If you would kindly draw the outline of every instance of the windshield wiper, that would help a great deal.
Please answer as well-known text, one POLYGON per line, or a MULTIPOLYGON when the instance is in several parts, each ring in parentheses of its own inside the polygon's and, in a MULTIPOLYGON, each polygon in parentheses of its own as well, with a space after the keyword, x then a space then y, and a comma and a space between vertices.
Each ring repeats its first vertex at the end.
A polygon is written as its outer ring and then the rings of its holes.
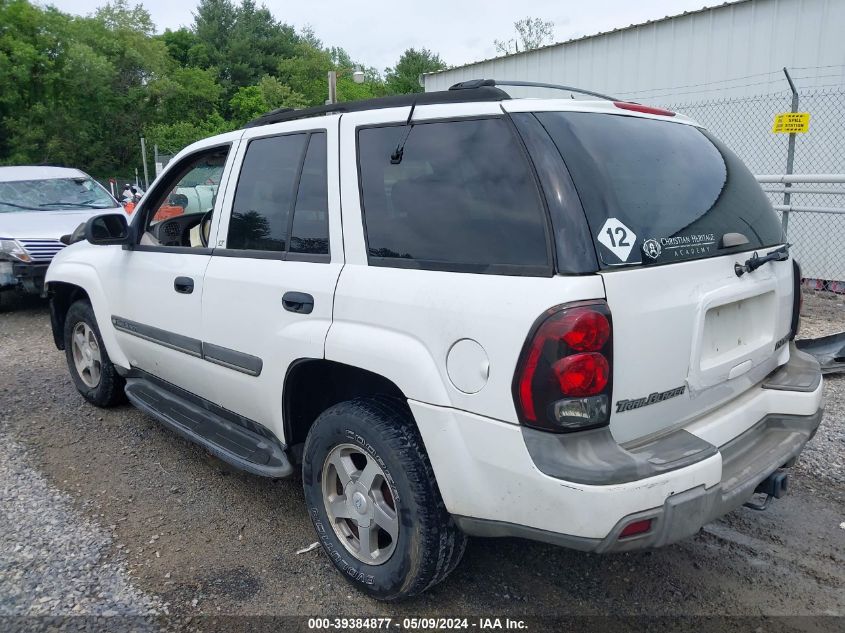
POLYGON ((789 251, 791 244, 788 243, 783 246, 768 253, 761 258, 756 252, 743 264, 735 263, 735 273, 740 278, 743 274, 752 272, 766 263, 772 261, 786 261, 789 257, 789 251))
POLYGON ((66 207, 70 206, 79 207, 83 207, 97 209, 101 209, 112 208, 109 206, 105 206, 93 204, 94 200, 87 200, 89 201, 77 202, 58 202, 44 203, 39 205, 40 207, 57 206, 62 206, 66 207))
POLYGON ((41 210, 40 207, 36 207, 18 204, 4 201, 0 201, 0 205, 4 205, 27 210, 41 210))

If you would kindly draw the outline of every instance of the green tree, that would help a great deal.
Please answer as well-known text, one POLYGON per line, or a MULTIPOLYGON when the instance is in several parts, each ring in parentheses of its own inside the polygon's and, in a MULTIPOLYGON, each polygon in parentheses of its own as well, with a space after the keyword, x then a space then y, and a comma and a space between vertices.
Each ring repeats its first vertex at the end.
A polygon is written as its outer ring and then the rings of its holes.
POLYGON ((199 39, 194 32, 184 27, 174 30, 166 29, 164 33, 157 36, 165 45, 171 58, 179 65, 184 67, 191 66, 205 67, 209 66, 197 58, 197 53, 201 47, 199 39))
POLYGON ((92 17, 72 17, 51 8, 42 8, 21 0, 0 0, 0 104, 0 161, 7 163, 63 164, 81 167, 95 173, 101 173, 136 162, 137 138, 151 111, 146 97, 149 85, 167 70, 169 58, 164 44, 149 37, 151 19, 141 8, 119 3, 109 4, 92 17))
MULTIPOLYGON (((378 71, 357 63, 345 49, 324 45, 310 26, 298 32, 252 0, 199 0, 191 27, 157 33, 149 13, 135 0, 110 0, 88 17, 75 16, 25 0, 0 0, 0 164, 52 164, 76 166, 99 176, 114 175, 140 166, 139 137, 143 135, 166 151, 175 151, 203 137, 231 130, 264 113, 280 107, 300 108, 325 102, 328 71, 338 71, 338 99, 345 101, 384 95, 388 90, 378 71), (366 79, 362 85, 352 82, 352 70, 363 69, 366 79)), ((406 90, 398 78, 420 74, 405 56, 392 72, 394 91, 406 90)), ((422 64, 426 70, 443 66, 439 58, 426 52, 437 64, 422 64)))
POLYGON ((282 59, 278 62, 276 75, 281 82, 289 86, 295 91, 303 95, 308 105, 319 105, 325 101, 327 94, 327 74, 329 70, 335 69, 330 53, 323 49, 314 47, 307 43, 301 42, 296 47, 294 56, 282 59))
POLYGON ((294 56, 282 59, 278 63, 276 75, 281 82, 303 96, 307 104, 313 106, 322 105, 328 97, 328 72, 334 70, 338 72, 337 87, 337 96, 339 101, 348 101, 371 98, 385 94, 384 86, 375 68, 364 69, 365 79, 364 84, 356 84, 351 77, 353 70, 360 67, 343 48, 330 48, 314 47, 315 38, 305 35, 296 46, 294 56))
POLYGON ((188 145, 204 138, 229 131, 235 128, 231 123, 223 119, 219 112, 214 112, 201 122, 180 121, 173 123, 149 124, 144 131, 149 146, 158 145, 161 151, 175 153, 188 145))
POLYGON ((402 54, 394 67, 385 69, 385 84, 388 94, 401 94, 422 92, 423 88, 419 82, 420 75, 445 69, 446 65, 438 54, 432 52, 425 48, 419 49, 409 48, 402 54))
POLYGON ((159 121, 166 122, 186 121, 195 123, 206 119, 218 109, 223 89, 217 82, 213 70, 190 67, 179 67, 172 70, 164 76, 149 85, 148 97, 155 107, 154 117, 159 121))
POLYGON ((516 33, 515 37, 504 41, 496 39, 494 43, 497 52, 507 55, 535 49, 554 42, 554 23, 537 18, 526 17, 513 23, 516 33))
POLYGON ((262 78, 259 84, 240 88, 228 103, 231 114, 231 122, 236 126, 240 126, 272 110, 282 107, 297 109, 307 106, 304 96, 293 91, 274 77, 268 75, 262 78))
POLYGON ((190 50, 193 54, 192 63, 216 68, 227 97, 232 97, 238 88, 256 84, 262 76, 275 72, 279 60, 296 54, 296 48, 300 40, 293 27, 276 20, 266 7, 256 7, 254 0, 243 0, 238 7, 229 0, 200 0, 194 18, 194 30, 199 44, 190 50))
POLYGON ((273 109, 281 107, 287 107, 296 109, 306 107, 307 104, 303 95, 295 92, 288 86, 281 83, 276 77, 265 75, 258 84, 265 103, 269 109, 273 109))
POLYGON ((236 9, 230 0, 200 0, 194 15, 193 31, 198 41, 199 46, 203 47, 208 66, 221 66, 227 50, 227 40, 234 26, 236 18, 236 9))
POLYGON ((129 7, 127 0, 115 0, 97 9, 94 15, 108 30, 115 31, 120 29, 137 31, 151 37, 155 32, 155 26, 148 11, 140 4, 129 7))

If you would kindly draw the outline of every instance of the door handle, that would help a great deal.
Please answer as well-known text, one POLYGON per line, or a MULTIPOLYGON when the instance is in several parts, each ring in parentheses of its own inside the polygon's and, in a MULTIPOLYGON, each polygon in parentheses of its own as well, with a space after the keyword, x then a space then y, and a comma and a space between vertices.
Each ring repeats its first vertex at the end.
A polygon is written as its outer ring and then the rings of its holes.
POLYGON ((174 281, 174 290, 179 293, 184 294, 191 294, 194 289, 194 280, 189 277, 179 276, 174 281))
POLYGON ((287 311, 306 314, 310 314, 313 310, 314 304, 314 299, 312 295, 300 292, 286 292, 283 296, 283 306, 287 311))

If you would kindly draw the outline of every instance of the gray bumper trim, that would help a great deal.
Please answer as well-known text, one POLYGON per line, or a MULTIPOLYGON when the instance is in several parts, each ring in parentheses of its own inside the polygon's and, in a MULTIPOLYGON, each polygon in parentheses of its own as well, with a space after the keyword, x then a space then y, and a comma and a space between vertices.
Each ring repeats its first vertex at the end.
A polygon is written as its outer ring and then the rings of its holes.
POLYGON ((602 543, 602 539, 594 539, 563 534, 531 527, 510 523, 457 515, 452 515, 460 529, 470 536, 490 538, 506 537, 519 538, 548 543, 554 545, 582 551, 596 551, 602 543))
POLYGON ((645 510, 622 518, 603 540, 557 533, 519 525, 461 516, 455 516, 456 524, 469 535, 487 537, 516 537, 545 542, 579 550, 603 553, 658 547, 669 544, 696 534, 701 527, 740 506, 752 496, 758 484, 778 469, 792 464, 808 441, 814 436, 823 416, 823 408, 808 416, 768 415, 741 435, 719 449, 722 456, 722 479, 720 484, 707 489, 701 486, 668 497, 661 507, 645 510), (652 530, 646 534, 619 540, 619 535, 626 525, 639 519, 653 519, 652 530))
POLYGON ((780 367, 764 380, 762 385, 764 389, 806 392, 814 392, 818 387, 822 378, 822 373, 819 361, 812 355, 798 349, 794 341, 790 345, 790 358, 789 362, 780 367))
POLYGON ((685 467, 716 455, 717 451, 715 446, 682 429, 634 448, 624 448, 617 443, 608 428, 604 428, 569 434, 553 434, 522 426, 522 434, 531 458, 539 470, 545 474, 568 482, 596 485, 608 485, 635 481, 685 467))

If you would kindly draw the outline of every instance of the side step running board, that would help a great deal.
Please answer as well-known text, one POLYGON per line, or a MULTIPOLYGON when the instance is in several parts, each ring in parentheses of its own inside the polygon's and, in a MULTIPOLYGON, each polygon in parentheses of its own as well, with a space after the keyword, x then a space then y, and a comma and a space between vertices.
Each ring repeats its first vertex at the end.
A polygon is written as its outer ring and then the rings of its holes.
POLYGON ((125 392, 132 404, 157 419, 167 427, 189 440, 202 446, 221 460, 237 468, 256 475, 275 478, 287 477, 293 473, 293 469, 282 446, 274 441, 203 408, 168 389, 143 378, 129 378, 126 382, 125 392))

